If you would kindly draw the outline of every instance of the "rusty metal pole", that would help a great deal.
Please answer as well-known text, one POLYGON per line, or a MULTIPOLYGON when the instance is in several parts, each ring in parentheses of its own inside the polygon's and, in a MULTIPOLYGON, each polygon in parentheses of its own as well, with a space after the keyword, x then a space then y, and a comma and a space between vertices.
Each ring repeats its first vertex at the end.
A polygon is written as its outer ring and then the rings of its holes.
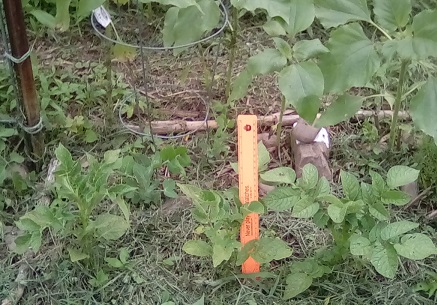
POLYGON ((26 120, 23 124, 27 127, 27 145, 30 146, 34 156, 39 159, 43 156, 44 150, 44 140, 42 132, 36 132, 39 128, 30 132, 33 127, 41 126, 40 117, 40 109, 33 73, 31 60, 29 55, 29 46, 24 19, 24 15, 21 0, 3 0, 3 4, 8 34, 9 35, 11 56, 16 59, 26 57, 23 61, 18 60, 13 61, 14 68, 19 89, 18 91, 21 96, 17 97, 21 104, 22 110, 26 120))

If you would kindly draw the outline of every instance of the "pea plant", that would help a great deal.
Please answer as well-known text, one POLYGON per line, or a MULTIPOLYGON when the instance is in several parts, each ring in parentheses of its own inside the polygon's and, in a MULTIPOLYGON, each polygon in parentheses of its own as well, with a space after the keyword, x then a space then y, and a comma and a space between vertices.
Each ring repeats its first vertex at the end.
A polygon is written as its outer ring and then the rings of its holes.
POLYGON ((425 79, 409 79, 409 75, 419 70, 429 75, 426 68, 430 63, 429 58, 435 56, 433 51, 437 45, 436 25, 433 21, 437 16, 437 10, 426 10, 413 15, 411 0, 394 1, 378 0, 371 1, 373 5, 371 10, 366 0, 297 0, 286 4, 280 0, 268 1, 269 19, 264 28, 274 41, 275 48, 268 48, 250 58, 247 65, 234 82, 230 100, 240 99, 245 95, 254 77, 271 73, 277 73, 277 84, 283 95, 282 111, 287 107, 292 107, 308 122, 320 127, 336 124, 353 116, 362 106, 365 99, 385 98, 393 110, 390 134, 390 144, 392 148, 397 138, 398 116, 403 102, 406 108, 411 98, 409 110, 417 128, 437 139, 436 131, 432 128, 434 119, 434 102, 436 80, 433 76, 425 79), (319 39, 299 40, 297 35, 310 28, 316 18, 329 33, 329 37, 326 43, 322 43, 319 39), (350 90, 356 87, 365 88, 374 93, 365 97, 351 94, 350 90), (330 97, 334 100, 317 119, 316 116, 322 106, 321 97, 330 97), (391 75, 396 75, 393 82, 389 81, 391 75), (417 94, 411 96, 418 89, 417 94))
POLYGON ((386 179, 376 172, 370 171, 371 183, 361 182, 352 174, 341 170, 342 196, 335 195, 331 190, 330 185, 324 177, 319 179, 317 169, 311 164, 307 164, 303 170, 302 177, 296 180, 293 173, 288 182, 280 175, 278 180, 283 184, 261 199, 268 209, 278 212, 291 211, 291 217, 312 219, 316 225, 330 232, 333 242, 331 248, 325 249, 319 249, 314 257, 310 257, 301 262, 293 262, 286 280, 287 284, 283 298, 288 299, 296 296, 310 287, 315 279, 331 272, 338 264, 346 261, 350 258, 355 258, 369 262, 379 274, 387 278, 393 279, 398 271, 400 258, 412 260, 422 260, 437 253, 437 249, 430 237, 417 231, 420 223, 404 220, 395 220, 393 207, 402 206, 408 203, 412 199, 398 188, 414 181, 418 178, 419 171, 405 166, 393 166, 387 173, 386 179))

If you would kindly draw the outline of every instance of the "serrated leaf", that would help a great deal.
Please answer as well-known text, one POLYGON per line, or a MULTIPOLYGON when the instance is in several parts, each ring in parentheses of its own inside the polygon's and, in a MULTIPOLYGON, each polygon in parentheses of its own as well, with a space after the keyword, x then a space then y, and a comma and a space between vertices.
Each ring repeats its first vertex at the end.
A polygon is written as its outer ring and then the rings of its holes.
POLYGON ((371 263, 375 268, 378 273, 388 278, 393 279, 395 276, 398 269, 398 256, 395 250, 392 245, 388 244, 387 243, 384 247, 381 243, 377 242, 373 248, 371 259, 371 263))
POLYGON ((295 205, 292 212, 292 216, 298 218, 310 218, 314 216, 318 211, 320 207, 320 205, 318 202, 314 202, 307 198, 303 198, 298 202, 295 205))
POLYGON ((296 176, 295 172, 292 168, 288 167, 280 167, 278 168, 272 169, 260 174, 260 177, 263 181, 273 183, 288 184, 292 184, 296 181, 296 176))
POLYGON ((198 240, 188 240, 184 245, 182 249, 184 251, 188 254, 201 257, 206 256, 211 256, 213 252, 212 248, 209 244, 204 241, 198 240))
POLYGON ((333 126, 339 123, 349 119, 355 115, 361 108, 363 102, 362 98, 357 96, 353 96, 345 94, 339 97, 331 104, 328 107, 321 115, 315 124, 318 127, 322 127, 333 126))
POLYGON ((325 28, 336 27, 351 21, 371 21, 370 12, 367 6, 367 0, 315 0, 316 10, 316 16, 320 21, 325 28))
POLYGON ((283 211, 291 209, 300 199, 300 195, 299 192, 289 187, 277 187, 272 191, 267 194, 263 199, 264 204, 266 205, 268 209, 275 211, 283 211))
POLYGON ((70 257, 71 262, 76 262, 85 259, 89 258, 89 255, 88 255, 84 253, 79 250, 71 248, 68 248, 68 252, 70 257))
POLYGON ((410 202, 411 198, 408 194, 402 191, 392 190, 387 190, 381 193, 381 199, 383 203, 387 204, 391 204, 399 206, 401 206, 405 205, 410 202))
POLYGON ((419 172, 420 171, 407 166, 398 165, 391 168, 390 168, 387 174, 387 184, 391 189, 396 188, 401 186, 406 185, 415 181, 418 179, 419 172))
POLYGON ((395 31, 396 29, 400 29, 406 26, 410 18, 412 7, 411 0, 374 0, 374 13, 376 17, 376 20, 381 26, 390 31, 395 31))
POLYGON ((380 59, 374 47, 373 42, 368 39, 360 25, 355 23, 342 26, 332 32, 327 44, 330 53, 322 54, 320 57, 319 66, 323 74, 325 82, 325 93, 341 93, 353 87, 365 87, 380 67, 380 59))
POLYGON ((360 193, 360 185, 358 180, 354 175, 341 170, 340 174, 343 191, 344 195, 346 196, 346 198, 352 201, 357 199, 360 193))
POLYGON ((293 55, 298 61, 302 61, 316 57, 321 54, 329 53, 329 49, 324 46, 320 41, 319 39, 314 39, 312 40, 301 40, 297 42, 296 43, 293 47, 293 55))
POLYGON ((410 105, 410 113, 416 127, 425 133, 434 138, 435 143, 437 143, 437 126, 435 123, 437 120, 437 103, 435 102, 437 99, 437 78, 433 77, 430 77, 425 84, 417 93, 412 99, 410 105))
POLYGON ((298 295, 305 291, 312 285, 313 279, 313 278, 305 273, 293 273, 289 275, 288 274, 286 281, 287 285, 286 285, 283 297, 284 300, 287 300, 293 298, 298 295))
POLYGON ((298 64, 293 64, 283 69, 278 76, 278 85, 281 92, 286 99, 286 102, 294 106, 302 99, 309 96, 315 96, 319 97, 323 95, 324 81, 323 75, 316 63, 310 62, 305 62, 298 64))
POLYGON ((409 259, 416 260, 421 260, 433 255, 437 254, 437 249, 433 242, 429 237, 424 234, 420 233, 416 233, 414 234, 408 234, 402 237, 400 244, 395 244, 394 247, 399 255, 409 259))
POLYGON ((278 71, 284 67, 287 63, 287 58, 283 56, 279 50, 273 49, 265 49, 265 50, 249 58, 247 65, 247 70, 252 76, 257 75, 264 75, 276 71, 278 71))
POLYGON ((420 224, 408 221, 399 221, 397 222, 391 223, 381 230, 381 238, 384 240, 388 240, 395 237, 402 235, 418 227, 419 225, 420 224))
POLYGON ((355 234, 353 234, 350 238, 350 250, 352 255, 361 256, 365 256, 363 257, 369 258, 371 257, 373 248, 372 248, 370 240, 362 236, 355 234))

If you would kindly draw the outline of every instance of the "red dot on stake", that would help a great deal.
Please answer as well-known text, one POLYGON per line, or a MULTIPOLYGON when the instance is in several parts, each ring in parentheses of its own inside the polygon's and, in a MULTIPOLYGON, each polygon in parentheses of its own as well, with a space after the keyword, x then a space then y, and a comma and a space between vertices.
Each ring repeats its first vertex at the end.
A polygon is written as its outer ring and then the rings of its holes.
POLYGON ((244 129, 247 131, 250 131, 251 129, 251 125, 245 125, 244 129))

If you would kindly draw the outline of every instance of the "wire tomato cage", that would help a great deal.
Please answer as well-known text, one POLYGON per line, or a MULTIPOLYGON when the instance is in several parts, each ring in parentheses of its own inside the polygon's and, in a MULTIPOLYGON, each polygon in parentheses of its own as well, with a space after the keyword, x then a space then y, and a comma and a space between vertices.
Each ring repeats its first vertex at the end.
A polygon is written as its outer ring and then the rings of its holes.
MULTIPOLYGON (((162 19, 159 15, 155 18, 147 18, 140 8, 140 2, 136 0, 136 13, 133 17, 130 9, 122 11, 118 5, 117 10, 107 11, 103 6, 95 10, 91 16, 91 24, 97 36, 111 44, 140 52, 138 67, 141 73, 139 85, 133 85, 133 92, 117 102, 118 118, 124 128, 133 133, 147 138, 174 139, 183 138, 196 132, 200 129, 208 129, 208 120, 210 112, 210 105, 220 50, 222 45, 222 38, 216 45, 212 68, 209 80, 205 81, 206 91, 183 88, 183 85, 168 82, 164 83, 153 80, 154 76, 150 64, 151 55, 157 52, 172 52, 176 55, 186 53, 192 48, 207 43, 212 44, 213 40, 219 38, 228 24, 229 19, 228 8, 221 0, 217 1, 212 0, 218 7, 220 11, 219 21, 213 30, 204 32, 200 39, 179 44, 165 45, 163 40, 162 19), (164 131, 153 118, 160 110, 166 112, 166 120, 160 122, 165 124, 172 125, 172 120, 176 120, 177 126, 182 127, 191 120, 198 121, 194 128, 184 132, 177 128, 164 131), (137 125, 128 120, 146 108, 146 118, 137 115, 137 125), (194 108, 201 111, 201 115, 196 117, 188 115, 188 108, 194 108), (134 29, 125 24, 136 22, 134 29), (169 109, 173 112, 169 114, 169 109)), ((193 27, 197 26, 196 20, 193 20, 193 27)))

